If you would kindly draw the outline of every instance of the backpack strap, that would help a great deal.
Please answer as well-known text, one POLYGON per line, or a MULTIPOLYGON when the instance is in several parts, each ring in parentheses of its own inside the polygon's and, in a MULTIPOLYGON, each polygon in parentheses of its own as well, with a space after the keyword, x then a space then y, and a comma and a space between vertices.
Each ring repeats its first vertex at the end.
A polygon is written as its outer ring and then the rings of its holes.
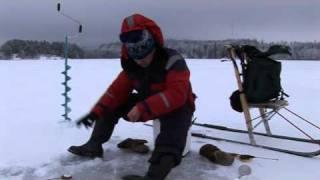
POLYGON ((281 88, 280 93, 280 100, 284 100, 284 96, 287 97, 291 97, 286 93, 284 92, 283 88, 281 88))

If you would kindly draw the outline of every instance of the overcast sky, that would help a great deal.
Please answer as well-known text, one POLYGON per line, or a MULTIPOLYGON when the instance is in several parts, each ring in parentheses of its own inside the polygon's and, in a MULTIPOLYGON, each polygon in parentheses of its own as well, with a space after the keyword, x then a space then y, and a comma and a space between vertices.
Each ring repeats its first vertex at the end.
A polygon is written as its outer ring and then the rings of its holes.
POLYGON ((259 40, 272 41, 288 40, 289 41, 320 41, 320 0, 0 0, 0 44, 4 43, 6 40, 15 38, 34 40, 62 41, 65 33, 74 34, 77 32, 77 25, 71 21, 59 15, 56 9, 56 5, 59 1, 62 5, 62 11, 79 20, 83 25, 83 33, 79 37, 71 40, 83 46, 96 45, 113 41, 117 41, 121 23, 123 18, 134 13, 140 13, 153 19, 157 22, 162 29, 165 38, 205 40, 211 40, 231 38, 255 38, 259 40))

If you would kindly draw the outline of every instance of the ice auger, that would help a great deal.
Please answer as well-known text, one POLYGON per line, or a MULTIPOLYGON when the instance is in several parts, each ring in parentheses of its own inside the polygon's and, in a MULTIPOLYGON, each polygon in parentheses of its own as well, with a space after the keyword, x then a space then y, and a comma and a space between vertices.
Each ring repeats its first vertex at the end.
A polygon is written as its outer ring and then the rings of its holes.
POLYGON ((68 84, 68 83, 71 79, 72 78, 68 75, 68 71, 72 68, 71 67, 68 63, 68 39, 71 38, 75 38, 78 34, 82 32, 82 24, 77 20, 66 14, 62 11, 61 10, 61 3, 58 3, 57 6, 57 10, 61 15, 78 24, 79 26, 78 33, 75 35, 71 36, 66 33, 64 43, 64 59, 65 57, 64 66, 64 70, 62 73, 64 77, 64 82, 62 82, 62 84, 64 87, 64 91, 62 94, 62 95, 64 98, 64 102, 62 105, 64 109, 64 114, 62 115, 64 118, 64 120, 71 121, 71 119, 69 116, 70 111, 71 113, 71 109, 69 106, 70 101, 71 103, 71 99, 69 96, 69 92, 71 91, 71 87, 68 84))

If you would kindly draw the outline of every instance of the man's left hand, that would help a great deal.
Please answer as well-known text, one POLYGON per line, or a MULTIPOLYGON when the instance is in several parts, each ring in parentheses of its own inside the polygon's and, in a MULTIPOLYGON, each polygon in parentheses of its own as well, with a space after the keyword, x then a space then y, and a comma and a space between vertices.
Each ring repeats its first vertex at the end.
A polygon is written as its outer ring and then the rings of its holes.
POLYGON ((127 115, 129 121, 132 122, 136 122, 140 119, 141 115, 141 113, 137 107, 138 106, 134 106, 129 112, 127 115))

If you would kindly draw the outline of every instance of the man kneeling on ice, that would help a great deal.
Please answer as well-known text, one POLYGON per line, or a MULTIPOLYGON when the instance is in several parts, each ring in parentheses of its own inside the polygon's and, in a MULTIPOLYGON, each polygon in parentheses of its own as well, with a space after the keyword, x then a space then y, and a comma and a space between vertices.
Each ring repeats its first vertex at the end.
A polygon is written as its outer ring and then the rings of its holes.
POLYGON ((164 40, 159 26, 152 20, 139 14, 135 14, 124 19, 121 30, 120 39, 122 43, 121 58, 121 62, 122 70, 90 112, 82 118, 78 120, 78 124, 91 127, 94 124, 93 132, 88 142, 80 146, 71 146, 68 150, 72 153, 80 156, 93 157, 103 157, 103 149, 102 144, 109 140, 116 124, 121 117, 131 122, 144 122, 155 119, 159 119, 161 124, 160 132, 155 142, 155 148, 149 161, 150 165, 148 170, 145 176, 128 176, 124 179, 149 180, 164 180, 172 168, 180 164, 188 132, 195 107, 195 96, 193 93, 190 81, 190 73, 183 57, 175 50, 164 47, 164 40), (136 93, 132 93, 135 89, 136 93))

